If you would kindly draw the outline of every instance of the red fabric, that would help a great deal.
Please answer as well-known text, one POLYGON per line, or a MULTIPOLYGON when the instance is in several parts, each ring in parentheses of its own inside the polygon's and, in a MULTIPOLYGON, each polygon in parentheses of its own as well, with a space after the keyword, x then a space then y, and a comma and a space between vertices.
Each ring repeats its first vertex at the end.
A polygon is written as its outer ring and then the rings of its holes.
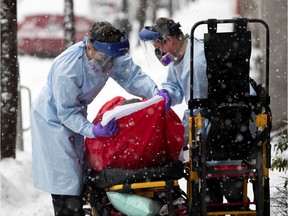
MULTIPOLYGON (((116 168, 135 169, 162 166, 170 162, 178 160, 179 154, 183 146, 184 140, 184 128, 179 118, 173 110, 171 109, 164 113, 165 100, 161 100, 161 101, 146 108, 119 119, 116 121, 119 125, 119 131, 116 136, 108 138, 101 137, 95 138, 85 138, 85 150, 88 166, 98 171, 102 170, 104 168, 116 168)), ((112 109, 127 99, 121 97, 117 97, 107 102, 100 110, 93 122, 95 124, 101 121, 103 114, 107 111, 112 109)))

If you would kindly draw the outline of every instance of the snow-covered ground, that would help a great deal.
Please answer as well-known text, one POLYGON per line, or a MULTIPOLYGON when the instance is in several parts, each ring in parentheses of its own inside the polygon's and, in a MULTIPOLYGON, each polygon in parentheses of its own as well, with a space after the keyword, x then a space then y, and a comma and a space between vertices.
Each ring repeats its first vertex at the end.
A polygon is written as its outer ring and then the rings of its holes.
MULTIPOLYGON (((1 186, 1 206, 0 215, 5 216, 53 216, 53 210, 50 195, 33 187, 31 164, 31 144, 30 129, 24 135, 24 151, 17 151, 16 159, 5 159, 0 162, 1 186)), ((187 0, 187 4, 181 6, 180 11, 175 11, 174 20, 181 22, 183 33, 190 33, 191 26, 197 21, 210 18, 233 18, 235 15, 235 0, 203 0, 189 1, 187 0)), ((19 56, 20 72, 20 81, 22 86, 27 86, 31 91, 33 101, 40 91, 46 80, 46 78, 52 59, 46 59, 28 56, 19 56)), ((165 75, 166 70, 155 58, 140 47, 136 47, 138 38, 137 36, 136 27, 130 38, 132 46, 131 53, 136 63, 142 66, 143 70, 149 74, 159 85, 165 75)), ((38 12, 57 12, 62 13, 64 5, 64 1, 58 0, 18 0, 18 19, 21 20, 25 15, 38 12)), ((100 94, 90 106, 88 110, 89 111, 88 118, 92 121, 98 111, 103 104, 114 97, 120 95, 129 98, 134 97, 127 93, 110 79, 100 94)), ((23 124, 24 128, 29 128, 29 103, 27 91, 22 90, 23 124)), ((89 15, 88 0, 74 0, 75 14, 84 15, 89 15)), ((280 176, 285 174, 270 171, 271 183, 271 192, 275 191, 273 187, 277 185, 282 181, 280 176)), ((180 117, 182 117, 182 112, 186 107, 184 103, 173 108, 180 117)), ((166 16, 168 13, 164 10, 160 10, 158 16, 166 16)), ((151 24, 148 20, 146 24, 151 24)))

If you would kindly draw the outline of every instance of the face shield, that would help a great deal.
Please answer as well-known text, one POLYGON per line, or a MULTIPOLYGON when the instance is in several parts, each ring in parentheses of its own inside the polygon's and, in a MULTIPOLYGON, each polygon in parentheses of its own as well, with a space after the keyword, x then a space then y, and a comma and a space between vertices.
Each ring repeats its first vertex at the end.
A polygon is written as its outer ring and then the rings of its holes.
POLYGON ((97 59, 93 59, 89 61, 88 62, 93 71, 98 72, 107 72, 112 69, 118 57, 123 56, 128 53, 129 49, 129 42, 127 37, 125 33, 122 32, 121 38, 121 42, 114 42, 110 43, 106 42, 102 42, 92 39, 89 40, 93 47, 98 53, 101 58, 97 59))
POLYGON ((165 66, 169 65, 169 64, 177 59, 173 54, 169 53, 163 53, 159 48, 155 48, 154 44, 157 42, 161 43, 165 43, 165 37, 163 36, 158 32, 153 29, 153 27, 147 26, 143 28, 142 29, 139 34, 139 36, 140 40, 145 42, 150 43, 154 46, 155 50, 154 49, 155 55, 160 62, 165 66))

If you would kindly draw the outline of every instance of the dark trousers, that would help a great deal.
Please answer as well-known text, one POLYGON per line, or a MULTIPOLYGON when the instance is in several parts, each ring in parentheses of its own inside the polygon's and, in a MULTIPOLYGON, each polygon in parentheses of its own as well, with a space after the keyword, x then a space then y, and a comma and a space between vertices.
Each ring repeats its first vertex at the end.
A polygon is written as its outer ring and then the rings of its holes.
POLYGON ((56 195, 52 194, 52 201, 54 209, 54 212, 55 216, 84 216, 83 205, 84 204, 83 197, 81 196, 60 195, 56 195))
MULTIPOLYGON (((242 202, 243 200, 243 178, 239 177, 240 178, 232 179, 225 178, 219 179, 208 179, 207 182, 207 194, 209 198, 209 202, 212 203, 222 203, 223 201, 223 196, 225 197, 228 203, 238 202, 242 202)), ((242 210, 242 206, 231 206, 226 209, 222 207, 216 206, 208 208, 210 212, 211 211, 215 211, 238 210, 242 210)))

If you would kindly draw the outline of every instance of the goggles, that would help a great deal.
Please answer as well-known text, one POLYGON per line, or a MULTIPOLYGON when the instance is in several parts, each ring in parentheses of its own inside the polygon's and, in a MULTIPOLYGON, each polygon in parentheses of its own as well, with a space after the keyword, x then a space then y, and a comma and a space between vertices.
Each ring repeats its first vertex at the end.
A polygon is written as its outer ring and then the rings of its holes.
POLYGON ((106 42, 102 42, 92 39, 90 39, 90 42, 96 50, 110 57, 115 58, 122 56, 128 53, 129 47, 130 46, 129 43, 128 39, 125 33, 123 31, 122 34, 122 38, 120 42, 114 42, 110 43, 106 42))

